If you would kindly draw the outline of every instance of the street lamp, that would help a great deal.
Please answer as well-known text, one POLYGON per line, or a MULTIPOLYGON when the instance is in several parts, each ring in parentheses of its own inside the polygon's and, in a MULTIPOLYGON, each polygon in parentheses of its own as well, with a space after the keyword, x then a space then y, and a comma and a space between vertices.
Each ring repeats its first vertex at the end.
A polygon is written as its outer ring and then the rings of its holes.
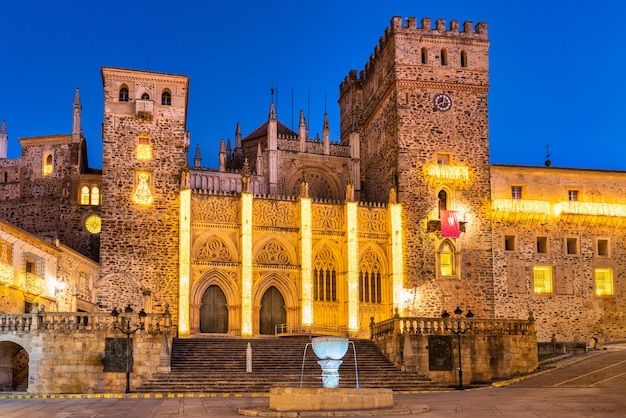
MULTIPOLYGON (((144 329, 146 313, 143 309, 138 313, 139 317, 139 325, 134 328, 131 328, 131 317, 129 316, 122 318, 121 326, 117 324, 120 312, 115 307, 111 313, 111 314, 115 319, 114 328, 122 332, 127 337, 126 346, 126 388, 125 393, 130 393, 130 375, 132 367, 130 356, 131 340, 130 336, 136 332, 144 329)), ((134 312, 130 304, 124 309, 125 313, 129 314, 134 312)))
MULTIPOLYGON (((447 324, 445 326, 446 330, 450 331, 457 335, 458 343, 458 361, 459 365, 458 369, 459 379, 459 385, 455 388, 459 390, 464 390, 463 380, 462 363, 461 340, 461 336, 466 332, 471 329, 471 324, 468 324, 466 328, 461 329, 461 324, 463 311, 458 305, 453 312, 456 316, 455 320, 457 324, 456 329, 452 328, 447 324)), ((445 309, 441 315, 443 319, 447 319, 451 316, 445 309)), ((468 310, 465 316, 467 318, 474 318, 474 313, 470 310, 468 310)))

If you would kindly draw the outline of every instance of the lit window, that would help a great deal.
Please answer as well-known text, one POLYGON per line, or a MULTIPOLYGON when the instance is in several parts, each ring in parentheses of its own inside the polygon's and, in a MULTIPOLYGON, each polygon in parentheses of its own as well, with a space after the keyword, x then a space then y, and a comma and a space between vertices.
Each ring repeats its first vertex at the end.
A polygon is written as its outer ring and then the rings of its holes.
POLYGON ((94 186, 91 190, 91 200, 90 204, 93 205, 99 205, 100 203, 100 197, 99 188, 94 186))
POLYGON ((136 152, 136 158, 139 160, 152 160, 152 153, 151 146, 149 142, 149 136, 148 132, 140 132, 139 135, 138 144, 136 152))
POLYGON ((144 205, 148 205, 152 204, 153 200, 151 185, 151 174, 147 172, 137 172, 136 176, 136 186, 135 190, 133 194, 133 199, 137 204, 144 205))
POLYGON ((141 97, 142 100, 150 100, 150 97, 148 93, 143 93, 141 97))
POLYGON ((553 292, 552 279, 552 266, 534 266, 533 270, 534 276, 533 285, 534 293, 539 294, 550 294, 553 292))
POLYGON ((92 213, 85 221, 85 228, 92 234, 99 234, 101 231, 101 219, 99 215, 93 214, 92 213))
POLYGON ((84 185, 81 189, 80 202, 81 205, 88 205, 90 202, 90 194, 89 187, 85 186, 84 185))
POLYGON ((119 92, 119 101, 122 102, 128 102, 129 100, 129 92, 127 87, 122 87, 119 92))
POLYGON ((44 175, 48 175, 52 174, 53 170, 53 158, 51 153, 47 153, 44 159, 44 163, 43 172, 44 175))
POLYGON ((163 91, 162 96, 161 104, 164 105, 171 105, 171 93, 168 91, 163 91))
POLYGON ((568 200, 571 201, 578 201, 578 190, 568 190, 568 200))
POLYGON ((455 275, 454 256, 454 252, 452 246, 447 242, 442 245, 439 255, 440 272, 441 276, 451 276, 455 275))
POLYGON ((514 199, 521 199, 522 197, 522 187, 520 186, 512 186, 511 189, 511 198, 514 199))
POLYGON ((614 294, 613 283, 613 279, 612 270, 608 268, 595 268, 595 292, 596 296, 611 296, 614 294))

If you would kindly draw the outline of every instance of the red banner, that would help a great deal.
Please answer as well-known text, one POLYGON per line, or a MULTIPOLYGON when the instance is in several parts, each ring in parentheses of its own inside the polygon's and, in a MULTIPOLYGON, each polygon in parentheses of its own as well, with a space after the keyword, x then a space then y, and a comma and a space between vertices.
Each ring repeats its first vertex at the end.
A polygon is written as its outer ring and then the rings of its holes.
POLYGON ((443 237, 458 238, 460 234, 459 217, 458 212, 454 211, 440 210, 441 222, 441 232, 443 237))

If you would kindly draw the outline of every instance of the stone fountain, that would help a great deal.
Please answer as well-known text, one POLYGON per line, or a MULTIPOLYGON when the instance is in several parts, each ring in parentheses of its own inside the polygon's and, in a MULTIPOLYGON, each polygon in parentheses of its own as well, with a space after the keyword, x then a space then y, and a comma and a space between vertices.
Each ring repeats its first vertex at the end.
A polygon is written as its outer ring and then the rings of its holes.
POLYGON ((270 409, 277 411, 361 410, 366 409, 391 408, 394 404, 392 391, 388 389, 364 389, 356 388, 339 388, 340 375, 338 371, 349 345, 349 340, 346 338, 326 336, 313 338, 311 344, 314 352, 319 359, 318 363, 322 369, 322 382, 323 388, 272 388, 270 392, 270 409))

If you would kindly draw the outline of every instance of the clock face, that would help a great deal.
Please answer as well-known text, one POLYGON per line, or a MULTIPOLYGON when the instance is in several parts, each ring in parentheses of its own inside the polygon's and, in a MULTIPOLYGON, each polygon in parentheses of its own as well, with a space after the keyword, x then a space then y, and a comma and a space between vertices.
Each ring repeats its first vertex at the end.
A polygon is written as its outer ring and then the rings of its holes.
POLYGON ((439 95, 435 96, 434 102, 436 109, 442 111, 446 111, 450 109, 452 103, 450 97, 445 94, 437 94, 439 95))
POLYGON ((93 214, 92 213, 85 221, 85 227, 89 232, 93 234, 97 234, 101 232, 101 219, 99 215, 93 214))

